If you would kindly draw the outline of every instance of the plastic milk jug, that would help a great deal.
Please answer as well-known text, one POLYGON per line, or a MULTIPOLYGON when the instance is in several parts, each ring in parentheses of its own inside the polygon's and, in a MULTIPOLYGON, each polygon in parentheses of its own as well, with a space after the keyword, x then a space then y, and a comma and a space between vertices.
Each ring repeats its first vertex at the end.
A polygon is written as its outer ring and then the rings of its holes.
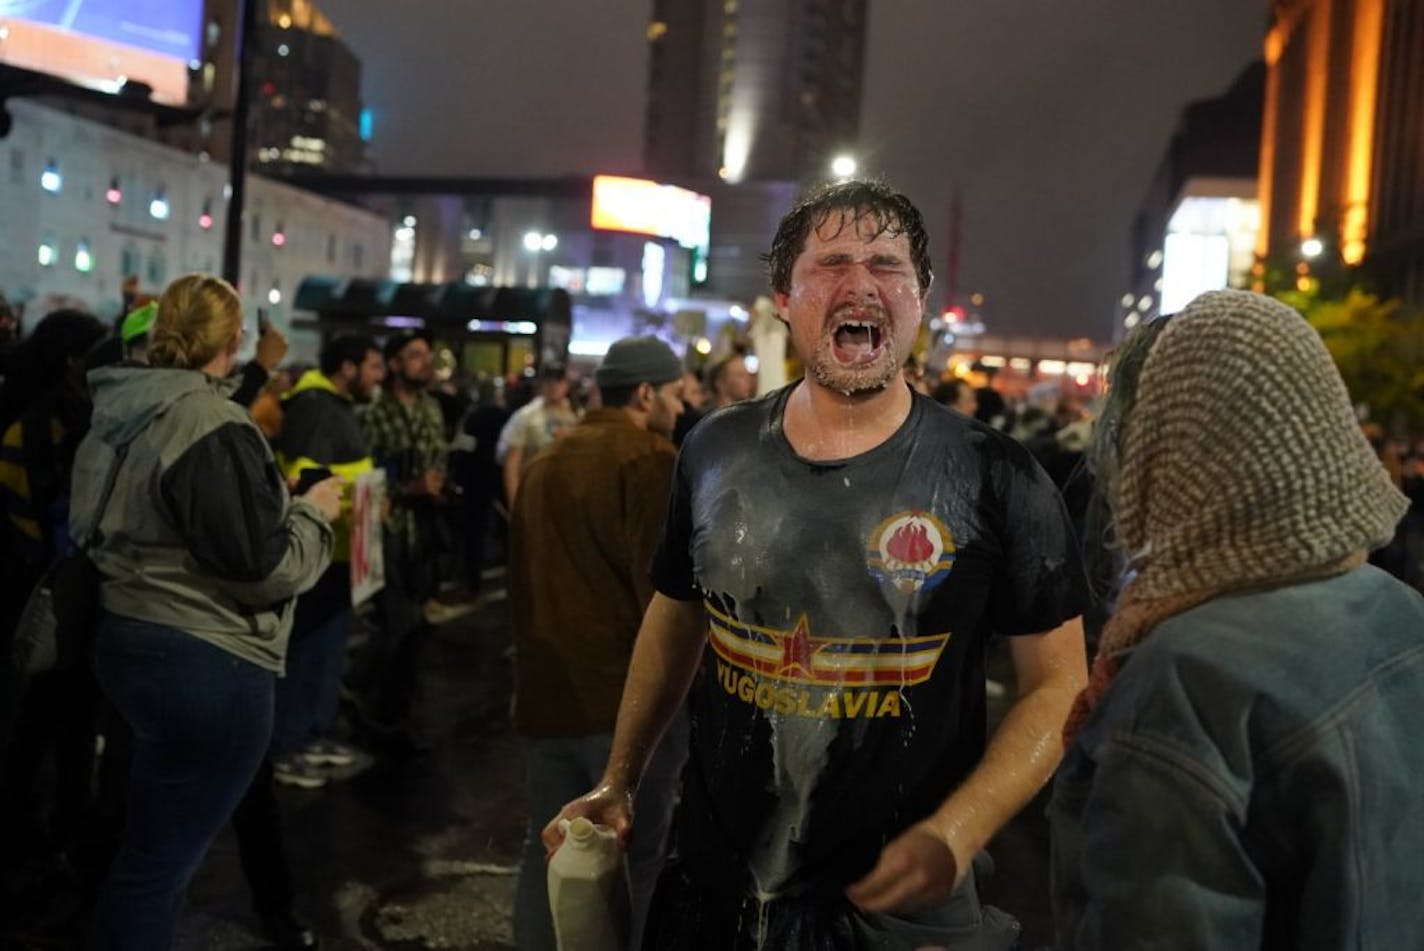
POLYGON ((623 951, 627 940, 626 910, 627 906, 623 853, 611 828, 595 824, 584 818, 561 821, 560 826, 566 837, 548 865, 548 895, 559 951, 623 951))

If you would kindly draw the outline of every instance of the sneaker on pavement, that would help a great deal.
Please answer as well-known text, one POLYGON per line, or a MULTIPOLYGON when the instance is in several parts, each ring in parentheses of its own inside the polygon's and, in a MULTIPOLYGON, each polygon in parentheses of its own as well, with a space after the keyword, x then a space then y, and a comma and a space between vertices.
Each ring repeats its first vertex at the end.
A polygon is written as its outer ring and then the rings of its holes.
POLYGON ((316 767, 343 767, 352 765, 360 759, 361 753, 356 747, 334 740, 324 739, 315 741, 306 747, 300 756, 309 764, 316 767))
POLYGON ((474 603, 446 604, 436 601, 431 601, 424 606, 423 615, 426 622, 433 626, 440 626, 472 613, 478 606, 474 603))
POLYGON ((306 789, 317 789, 325 785, 329 779, 322 771, 310 763, 302 756, 284 756, 275 760, 273 764, 274 779, 277 783, 306 789))

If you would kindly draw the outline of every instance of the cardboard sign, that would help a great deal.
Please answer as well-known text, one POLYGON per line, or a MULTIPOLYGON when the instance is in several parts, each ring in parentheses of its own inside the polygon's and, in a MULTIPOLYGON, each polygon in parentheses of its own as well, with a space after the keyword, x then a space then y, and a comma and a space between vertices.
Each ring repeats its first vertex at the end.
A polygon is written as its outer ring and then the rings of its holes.
POLYGON ((352 488, 351 539, 351 586, 353 606, 360 605, 384 587, 383 534, 382 518, 386 491, 386 476, 383 470, 378 469, 358 476, 352 488))

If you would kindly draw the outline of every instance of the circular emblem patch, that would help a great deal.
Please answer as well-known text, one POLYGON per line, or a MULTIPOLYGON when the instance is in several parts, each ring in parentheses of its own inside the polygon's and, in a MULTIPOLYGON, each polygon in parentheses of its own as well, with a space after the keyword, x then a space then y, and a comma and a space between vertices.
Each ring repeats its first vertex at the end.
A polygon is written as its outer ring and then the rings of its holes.
POLYGON ((868 565, 874 575, 904 593, 910 594, 932 587, 946 576, 955 559, 955 549, 949 529, 934 516, 921 512, 910 511, 894 514, 879 524, 872 534, 867 549, 868 565))

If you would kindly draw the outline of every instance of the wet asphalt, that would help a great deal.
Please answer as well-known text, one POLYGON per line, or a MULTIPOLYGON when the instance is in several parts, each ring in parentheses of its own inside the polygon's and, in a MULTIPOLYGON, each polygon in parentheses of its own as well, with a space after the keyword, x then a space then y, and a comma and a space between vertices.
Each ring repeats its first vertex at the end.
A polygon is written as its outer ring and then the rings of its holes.
MULTIPOLYGON (((324 949, 462 949, 478 951, 513 948, 511 914, 517 859, 525 822, 520 748, 507 723, 512 681, 508 601, 494 600, 472 613, 432 630, 424 647, 416 720, 426 750, 378 757, 318 791, 280 788, 285 839, 298 890, 297 910, 321 938, 324 949)), ((259 936, 233 836, 226 829, 214 844, 190 888, 177 943, 179 951, 241 951, 269 947, 259 936)), ((1026 949, 1046 944, 1051 936, 1047 897, 1047 830, 1040 799, 1002 833, 991 848, 998 870, 984 889, 986 899, 1018 917, 1025 926, 1026 949)), ((45 949, 77 946, 54 935, 0 929, 0 947, 45 949)), ((991 721, 997 721, 1012 698, 1011 670, 1005 657, 991 657, 990 677, 1009 685, 1005 697, 991 700, 991 721)))

